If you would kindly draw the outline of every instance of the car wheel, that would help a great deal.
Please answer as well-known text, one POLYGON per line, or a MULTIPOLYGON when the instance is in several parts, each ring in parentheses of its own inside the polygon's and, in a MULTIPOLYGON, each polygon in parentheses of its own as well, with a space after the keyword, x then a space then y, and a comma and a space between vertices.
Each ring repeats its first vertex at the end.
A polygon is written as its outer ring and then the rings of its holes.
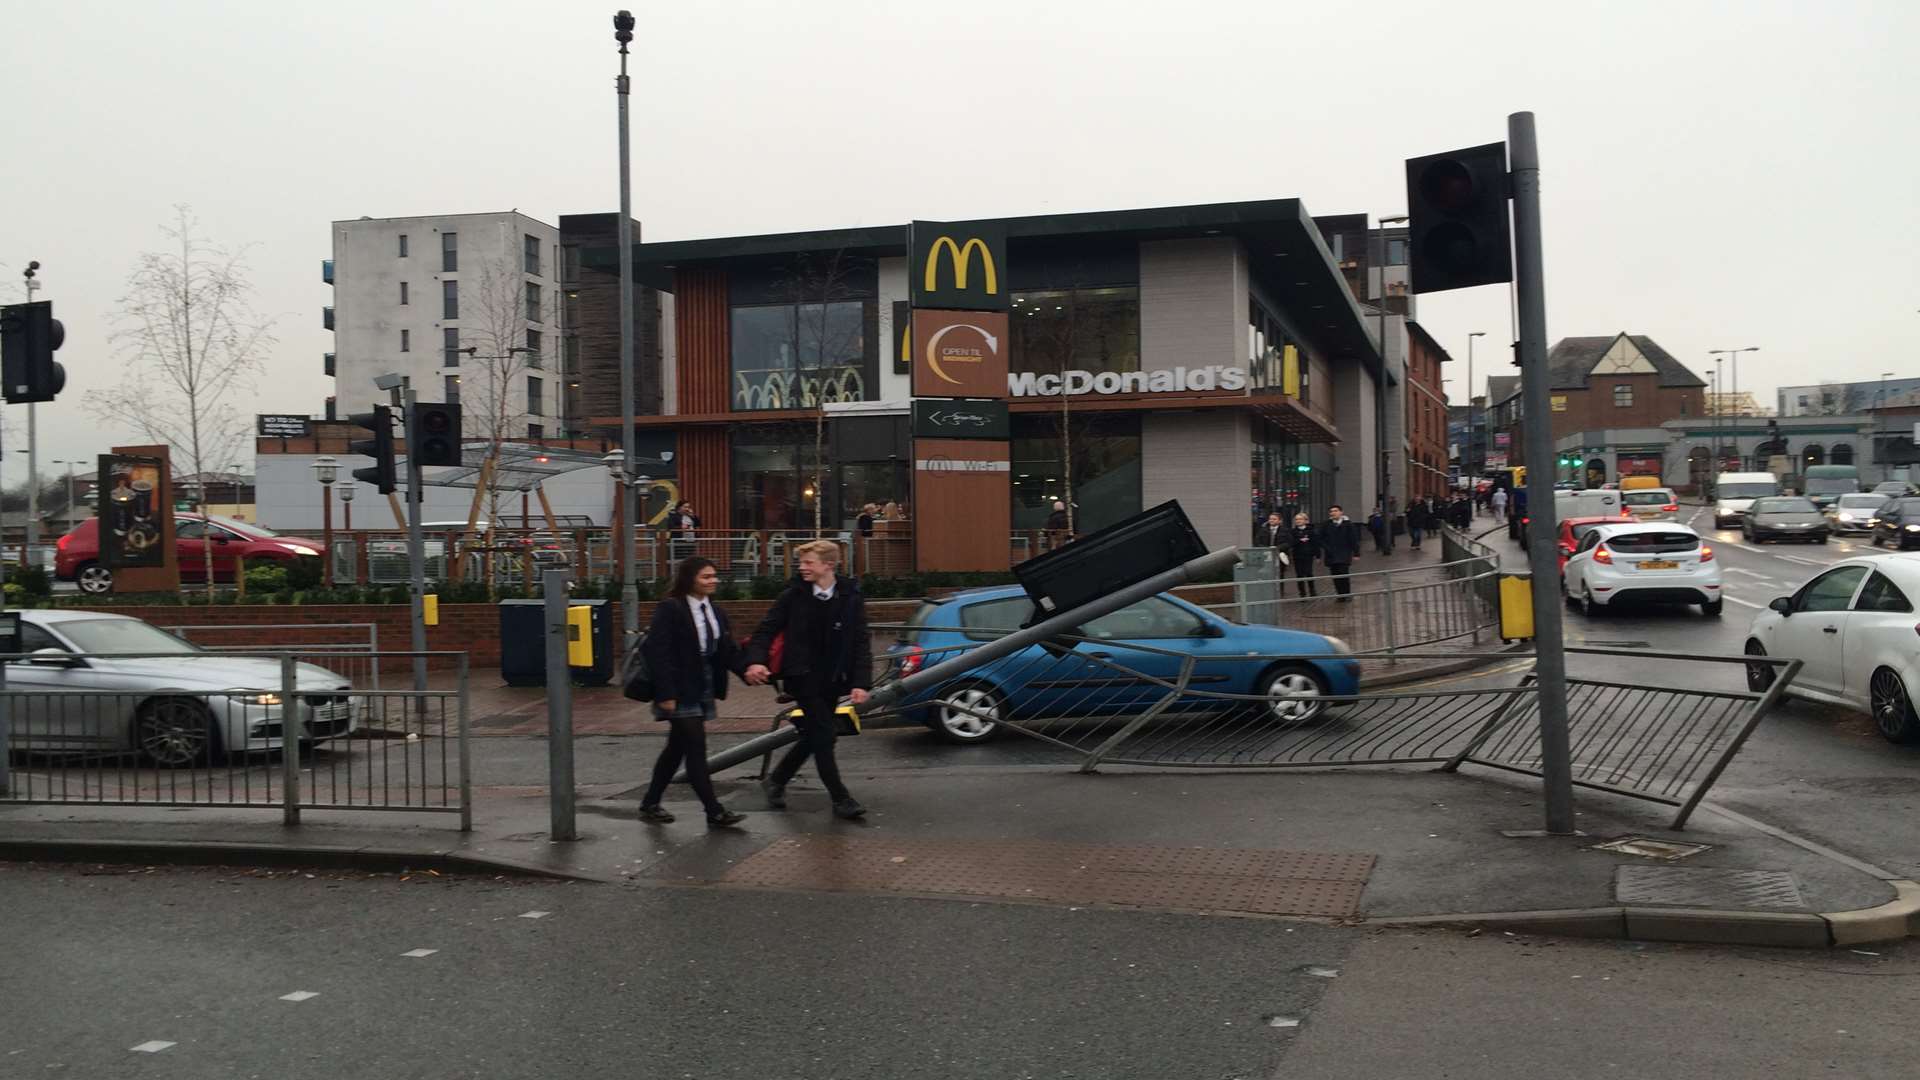
POLYGON ((1889 668, 1881 668, 1874 673, 1870 682, 1870 705, 1876 727, 1885 738, 1894 743, 1908 743, 1920 741, 1920 716, 1916 716, 1912 701, 1898 675, 1889 668))
POLYGON ((1601 606, 1594 599, 1590 587, 1583 585, 1579 611, 1583 615, 1593 619, 1603 613, 1601 606))
POLYGON ((1006 696, 986 683, 968 681, 945 692, 934 702, 928 725, 945 741, 956 744, 979 744, 995 738, 1000 730, 999 721, 1006 716, 1006 696))
POLYGON ((93 595, 99 595, 111 592, 113 584, 113 574, 110 569, 96 562, 91 562, 82 565, 77 571, 75 580, 79 591, 93 595))
MULTIPOLYGON (((1747 684, 1750 692, 1765 693, 1772 685, 1775 669, 1773 665, 1761 663, 1749 663, 1745 665, 1747 684)), ((1765 648, 1759 641, 1750 640, 1746 643, 1744 651, 1746 655, 1763 657, 1767 655, 1765 648)))
POLYGON ((1721 617, 1723 612, 1724 604, 1724 599, 1717 598, 1701 605, 1703 614, 1709 617, 1721 617))
POLYGON ((163 768, 176 768, 210 762, 218 751, 219 739, 212 714, 202 702, 191 698, 170 697, 150 700, 140 707, 134 720, 134 743, 141 757, 151 764, 163 768))
POLYGON ((1287 725, 1303 724, 1318 718, 1327 708, 1326 698, 1330 689, 1323 675, 1312 667, 1303 665, 1285 665, 1270 671, 1260 680, 1258 694, 1267 701, 1265 707, 1271 719, 1287 725))

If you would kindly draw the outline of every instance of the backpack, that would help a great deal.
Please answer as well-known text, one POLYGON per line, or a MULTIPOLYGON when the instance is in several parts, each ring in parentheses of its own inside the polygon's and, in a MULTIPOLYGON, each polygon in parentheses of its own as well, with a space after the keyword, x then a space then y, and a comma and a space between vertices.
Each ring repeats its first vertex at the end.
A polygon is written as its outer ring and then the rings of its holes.
POLYGON ((643 650, 646 636, 643 631, 628 652, 624 668, 625 674, 623 685, 624 696, 635 701, 652 702, 655 696, 655 686, 643 650))

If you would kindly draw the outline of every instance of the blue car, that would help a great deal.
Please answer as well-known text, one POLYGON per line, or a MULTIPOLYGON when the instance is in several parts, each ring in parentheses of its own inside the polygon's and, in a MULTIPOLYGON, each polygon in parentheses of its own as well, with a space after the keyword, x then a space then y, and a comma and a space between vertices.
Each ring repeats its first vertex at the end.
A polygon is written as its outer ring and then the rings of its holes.
MULTIPOLYGON (((1137 712, 1165 696, 1166 688, 1131 676, 1135 672, 1172 682, 1189 655, 1196 661, 1189 685, 1207 693, 1258 696, 1275 721, 1294 725, 1315 719, 1336 698, 1357 693, 1359 670, 1348 646, 1337 638, 1275 627, 1242 625, 1163 593, 1088 622, 1076 636, 1083 641, 1040 643, 916 694, 900 704, 905 713, 920 719, 942 738, 960 744, 982 743, 999 733, 998 720, 1116 715, 1137 712)), ((904 677, 1021 626, 1033 614, 1032 600, 1018 587, 1010 586, 969 591, 922 605, 886 657, 888 677, 904 677)), ((1221 701, 1222 709, 1247 706, 1221 701)))

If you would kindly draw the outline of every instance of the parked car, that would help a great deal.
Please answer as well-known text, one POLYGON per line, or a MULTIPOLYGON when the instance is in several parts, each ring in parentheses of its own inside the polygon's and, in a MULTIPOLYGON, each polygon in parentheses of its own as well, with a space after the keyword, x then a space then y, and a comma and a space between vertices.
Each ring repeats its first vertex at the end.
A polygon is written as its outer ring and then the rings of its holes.
MULTIPOLYGON (((1867 712, 1884 738, 1901 743, 1920 741, 1920 719, 1915 712, 1915 692, 1920 689, 1920 618, 1914 605, 1920 601, 1920 554, 1879 554, 1841 561, 1800 586, 1791 596, 1777 598, 1751 622, 1745 654, 1799 658, 1804 666, 1786 690, 1790 695, 1867 712)), ((1749 664, 1747 674, 1750 689, 1763 692, 1773 680, 1772 665, 1749 664)))
MULTIPOLYGON (((319 541, 277 534, 270 529, 226 518, 192 513, 175 513, 175 544, 182 581, 202 584, 206 579, 206 551, 211 544, 213 552, 213 574, 215 582, 233 582, 237 559, 286 563, 305 558, 319 559, 322 547, 319 541)), ((104 594, 113 590, 113 571, 100 562, 99 517, 81 523, 57 542, 55 575, 58 580, 75 582, 82 593, 104 594)))
MULTIPOLYGON (((31 657, 7 663, 7 690, 12 696, 12 746, 28 752, 134 752, 154 766, 179 767, 212 761, 226 755, 279 750, 289 709, 281 699, 282 677, 279 660, 211 653, 141 620, 126 616, 82 611, 22 610, 19 651, 31 657), (160 658, 116 657, 112 653, 160 653, 160 658), (61 701, 61 693, 89 693, 87 697, 61 701)), ((355 729, 358 718, 348 678, 316 665, 299 664, 296 676, 297 697, 293 707, 306 743, 345 737, 355 729)))
POLYGON ((1878 511, 1872 523, 1871 544, 1877 547, 1884 543, 1889 544, 1899 550, 1906 550, 1909 546, 1920 545, 1920 497, 1905 497, 1891 500, 1878 511))
POLYGON ((1794 540, 1824 544, 1828 541, 1829 525, 1826 517, 1811 499, 1798 496, 1779 496, 1756 499, 1742 521, 1741 530, 1744 538, 1755 543, 1764 543, 1770 540, 1794 540))
POLYGON ((1635 519, 1625 515, 1612 516, 1563 518, 1559 521, 1558 554, 1559 569, 1564 573, 1567 558, 1575 551, 1588 532, 1601 525, 1626 524, 1633 523, 1635 519))
MULTIPOLYGON (((1114 715, 1141 710, 1165 693, 1159 685, 1120 677, 1098 660, 1169 681, 1177 676, 1184 657, 1194 657, 1193 683, 1210 693, 1257 695, 1273 720, 1292 725, 1316 719, 1330 704, 1322 699, 1356 694, 1359 671, 1349 647, 1338 638, 1274 627, 1238 624, 1164 593, 1087 622, 1071 652, 1085 655, 1087 668, 1066 671, 1067 678, 1034 679, 1034 674, 1058 672, 1061 645, 1034 645, 902 701, 902 708, 919 708, 921 718, 939 737, 957 744, 980 743, 998 734, 998 720, 1114 715), (1134 643, 1159 651, 1127 650, 1134 643), (1314 657, 1260 662, 1257 658, 1314 657)), ((901 639, 885 656, 887 676, 900 678, 1022 625, 1033 614, 1033 601, 1016 586, 967 591, 940 601, 926 601, 910 619, 901 639)))
POLYGON ((1679 507, 1676 495, 1671 489, 1640 487, 1621 492, 1622 510, 1636 520, 1647 521, 1669 521, 1678 520, 1679 507))
POLYGON ((1890 499, 1889 495, 1873 493, 1842 494, 1826 512, 1830 528, 1836 535, 1857 532, 1870 534, 1873 530, 1872 524, 1878 512, 1890 499))
POLYGON ((1595 527, 1566 561, 1561 584, 1568 603, 1591 617, 1622 601, 1700 605, 1706 616, 1719 617, 1723 608, 1721 570, 1711 546, 1688 526, 1676 523, 1638 523, 1595 527))
POLYGON ((1884 496, 1895 497, 1910 495, 1917 493, 1913 485, 1904 481, 1887 481, 1876 485, 1870 489, 1870 493, 1884 496))

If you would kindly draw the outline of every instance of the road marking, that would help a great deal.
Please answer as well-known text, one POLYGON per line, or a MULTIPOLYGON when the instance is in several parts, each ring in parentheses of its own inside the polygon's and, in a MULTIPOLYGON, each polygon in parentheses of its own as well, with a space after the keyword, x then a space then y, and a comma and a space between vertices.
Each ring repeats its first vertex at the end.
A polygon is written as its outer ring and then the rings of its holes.
POLYGON ((313 998, 319 996, 317 992, 305 991, 295 991, 280 997, 279 1000, 294 1002, 302 1002, 313 998))
POLYGON ((552 912, 536 910, 532 910, 523 913, 517 917, 525 919, 541 919, 547 917, 552 912))
POLYGON ((1729 595, 1723 594, 1722 599, 1727 602, 1731 602, 1737 605, 1759 610, 1765 609, 1766 605, 1751 602, 1729 595))
POLYGON ((177 1045, 177 1042, 153 1040, 129 1048, 132 1052, 157 1053, 177 1045))
POLYGON ((401 956, 408 958, 423 958, 433 955, 440 950, 434 949, 418 948, 401 954, 401 956))
POLYGON ((1768 576, 1755 571, 1748 570, 1743 568, 1728 566, 1725 572, 1740 574, 1771 582, 1773 579, 1768 576))

